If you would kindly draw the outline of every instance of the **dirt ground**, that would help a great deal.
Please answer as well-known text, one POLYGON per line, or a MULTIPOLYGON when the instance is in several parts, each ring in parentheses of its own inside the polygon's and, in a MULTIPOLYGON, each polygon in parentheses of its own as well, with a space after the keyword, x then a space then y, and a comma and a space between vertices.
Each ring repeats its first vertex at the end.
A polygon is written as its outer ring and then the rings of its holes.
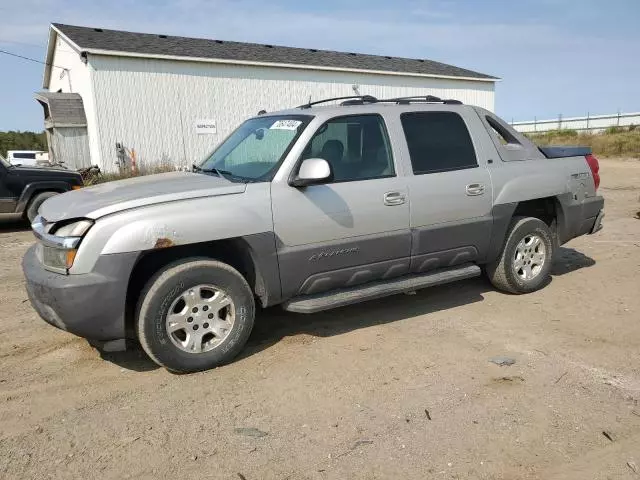
POLYGON ((274 308, 261 314, 246 353, 233 364, 209 372, 178 376, 157 367, 139 351, 101 355, 84 341, 41 322, 27 301, 20 268, 21 257, 33 240, 31 232, 14 225, 0 227, 0 478, 94 478, 349 479, 353 478, 422 479, 639 479, 640 471, 640 220, 633 217, 640 208, 640 160, 607 160, 601 162, 607 214, 603 232, 577 239, 562 247, 553 266, 553 280, 543 291, 521 297, 498 293, 482 278, 310 316, 293 315, 274 308), (499 367, 488 360, 500 354, 516 359, 515 365, 499 367))

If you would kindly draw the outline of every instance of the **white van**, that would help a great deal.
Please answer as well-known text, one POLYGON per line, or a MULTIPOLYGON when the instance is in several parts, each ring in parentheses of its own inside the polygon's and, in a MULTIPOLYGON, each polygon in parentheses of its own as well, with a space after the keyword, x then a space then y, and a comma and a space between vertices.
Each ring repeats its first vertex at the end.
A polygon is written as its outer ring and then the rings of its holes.
POLYGON ((9 150, 7 153, 7 159, 12 165, 37 166, 47 164, 49 163, 49 156, 48 152, 42 151, 16 150, 9 150))

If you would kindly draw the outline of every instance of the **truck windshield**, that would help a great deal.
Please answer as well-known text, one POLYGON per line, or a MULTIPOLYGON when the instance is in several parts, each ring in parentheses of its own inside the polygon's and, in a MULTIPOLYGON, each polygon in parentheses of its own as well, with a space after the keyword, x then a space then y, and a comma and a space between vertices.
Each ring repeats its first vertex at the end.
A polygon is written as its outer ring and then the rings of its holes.
POLYGON ((302 115, 283 115, 281 116, 269 116, 253 118, 246 121, 236 130, 206 159, 194 169, 198 171, 216 173, 231 180, 252 182, 259 181, 270 181, 284 157, 313 117, 302 115))

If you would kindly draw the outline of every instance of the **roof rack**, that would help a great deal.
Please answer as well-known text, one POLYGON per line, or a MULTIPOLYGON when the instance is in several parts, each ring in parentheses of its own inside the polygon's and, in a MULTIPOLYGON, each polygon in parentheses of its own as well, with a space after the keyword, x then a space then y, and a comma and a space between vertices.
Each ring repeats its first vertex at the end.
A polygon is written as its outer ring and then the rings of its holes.
POLYGON ((407 105, 413 103, 440 103, 454 105, 460 105, 464 103, 460 101, 453 99, 442 99, 438 97, 430 95, 424 96, 418 96, 400 97, 388 99, 382 99, 377 102, 383 102, 394 103, 402 105, 407 105))
POLYGON ((333 101, 344 100, 339 104, 343 106, 362 105, 370 103, 395 103, 399 105, 408 105, 412 103, 440 103, 450 105, 460 105, 464 103, 454 99, 442 99, 438 97, 430 95, 422 96, 417 96, 399 97, 387 99, 378 99, 370 95, 360 95, 356 96, 347 96, 330 98, 307 103, 296 108, 307 109, 312 107, 312 106, 333 101))
POLYGON ((356 96, 347 96, 330 98, 307 103, 299 106, 296 108, 305 109, 311 108, 314 105, 333 101, 346 100, 340 104, 342 105, 361 105, 365 103, 375 103, 379 101, 375 97, 368 95, 358 95, 356 96))

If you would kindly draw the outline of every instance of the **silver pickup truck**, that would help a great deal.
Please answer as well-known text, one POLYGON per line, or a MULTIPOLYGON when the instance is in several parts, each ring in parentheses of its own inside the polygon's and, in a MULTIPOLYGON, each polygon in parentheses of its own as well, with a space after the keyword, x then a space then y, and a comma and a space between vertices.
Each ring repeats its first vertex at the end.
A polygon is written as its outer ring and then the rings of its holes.
POLYGON ((485 274, 498 289, 515 294, 532 292, 547 284, 553 256, 558 246, 577 236, 600 230, 604 199, 596 193, 599 183, 598 162, 587 148, 539 148, 488 110, 434 97, 415 97, 380 100, 367 96, 334 99, 329 107, 311 103, 290 110, 260 114, 246 121, 191 172, 174 172, 103 184, 53 197, 45 202, 32 226, 38 241, 24 256, 23 268, 31 304, 44 320, 106 349, 121 349, 128 338, 137 339, 152 360, 172 371, 187 372, 212 368, 230 360, 242 350, 253 328, 256 308, 280 304, 287 311, 309 313, 485 274))

